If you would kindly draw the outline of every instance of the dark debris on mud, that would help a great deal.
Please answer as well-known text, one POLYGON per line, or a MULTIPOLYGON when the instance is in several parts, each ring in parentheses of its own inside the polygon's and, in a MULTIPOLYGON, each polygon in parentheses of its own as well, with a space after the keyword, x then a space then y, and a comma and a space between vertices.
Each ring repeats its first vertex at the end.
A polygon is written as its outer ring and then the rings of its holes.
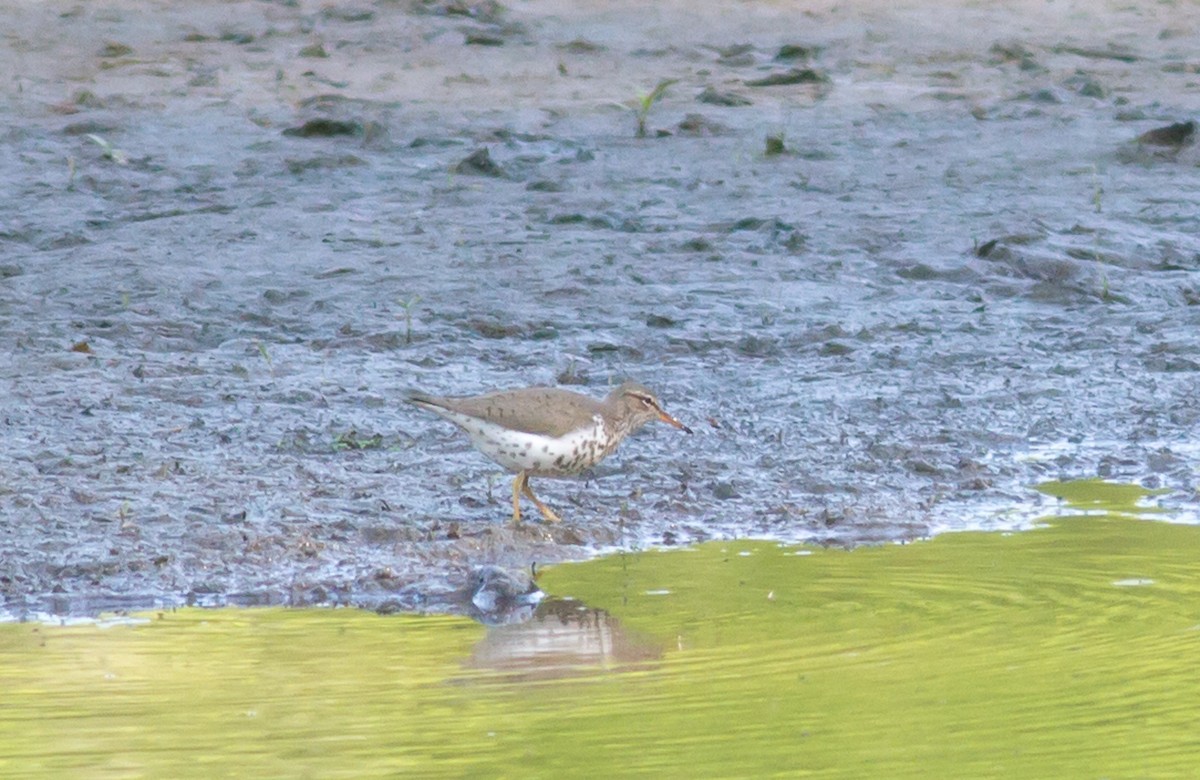
POLYGON ((158 10, 131 1, 110 9, 82 5, 46 22, 13 10, 7 66, 1 173, 11 195, 0 208, 0 431, 0 610, 79 614, 171 604, 334 604, 471 613, 481 576, 615 550, 748 535, 838 545, 907 540, 949 529, 1019 527, 1045 509, 1030 487, 1043 480, 1099 476, 1168 490, 1159 500, 1185 519, 1197 511, 1200 248, 1194 73, 1177 20, 1162 10, 1107 10, 1033 36, 1011 8, 953 8, 935 23, 917 11, 810 12, 803 42, 767 8, 733 21, 700 7, 655 6, 637 25, 581 3, 546 14, 488 3, 240 4, 237 16, 205 2, 158 10), (453 393, 556 381, 599 395, 623 376, 646 382, 699 434, 687 443, 648 428, 585 480, 541 485, 566 524, 508 526, 508 480, 445 424, 401 407, 404 388, 453 393), (674 84, 643 111, 649 137, 636 139, 637 85, 674 84), (930 37, 931 29, 995 30, 990 40, 930 37))

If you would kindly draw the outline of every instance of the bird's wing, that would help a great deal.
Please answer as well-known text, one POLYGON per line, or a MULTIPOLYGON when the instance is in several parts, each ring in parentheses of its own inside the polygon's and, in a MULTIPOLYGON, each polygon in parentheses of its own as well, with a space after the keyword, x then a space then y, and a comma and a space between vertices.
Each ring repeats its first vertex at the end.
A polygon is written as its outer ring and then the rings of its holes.
POLYGON ((548 436, 561 436, 580 428, 590 426, 594 417, 600 410, 600 403, 586 396, 555 388, 530 388, 521 390, 503 391, 470 398, 425 398, 417 400, 475 417, 526 433, 548 436))

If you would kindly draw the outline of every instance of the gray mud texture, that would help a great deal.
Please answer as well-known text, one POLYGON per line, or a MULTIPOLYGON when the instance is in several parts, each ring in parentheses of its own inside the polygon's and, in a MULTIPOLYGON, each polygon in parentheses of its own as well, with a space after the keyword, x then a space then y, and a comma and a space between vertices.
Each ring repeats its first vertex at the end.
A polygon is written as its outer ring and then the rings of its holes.
POLYGON ((628 0, 175 2, 143 0, 29 3, 4 0, 0 71, 3 75, 0 225, 0 610, 12 616, 189 603, 335 603, 406 609, 452 609, 480 565, 516 569, 610 550, 741 535, 842 544, 911 539, 944 530, 1019 526, 1044 509, 1031 487, 1048 479, 1098 477, 1145 484, 1181 519, 1195 519, 1200 360, 1200 173, 1193 121, 1200 105, 1200 5, 1186 2, 632 2, 628 0), (697 435, 651 425, 584 481, 534 481, 566 522, 509 526, 509 480, 448 424, 400 401, 406 388, 453 395, 530 384, 562 384, 599 396, 625 376, 647 383, 697 435), (659 98, 643 105, 644 137, 637 137, 639 97, 672 79, 659 98))

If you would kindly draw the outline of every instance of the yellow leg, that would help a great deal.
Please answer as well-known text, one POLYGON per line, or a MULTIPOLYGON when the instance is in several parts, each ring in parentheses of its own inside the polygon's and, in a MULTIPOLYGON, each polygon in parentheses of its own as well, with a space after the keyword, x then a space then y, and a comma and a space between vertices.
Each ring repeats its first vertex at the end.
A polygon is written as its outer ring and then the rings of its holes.
POLYGON ((522 490, 526 488, 527 475, 523 470, 517 474, 513 484, 513 513, 511 521, 514 525, 519 523, 521 515, 519 501, 522 490))
POLYGON ((522 493, 532 500, 540 511, 542 515, 547 522, 560 522, 561 518, 549 507, 535 496, 529 484, 527 474, 522 486, 522 493))

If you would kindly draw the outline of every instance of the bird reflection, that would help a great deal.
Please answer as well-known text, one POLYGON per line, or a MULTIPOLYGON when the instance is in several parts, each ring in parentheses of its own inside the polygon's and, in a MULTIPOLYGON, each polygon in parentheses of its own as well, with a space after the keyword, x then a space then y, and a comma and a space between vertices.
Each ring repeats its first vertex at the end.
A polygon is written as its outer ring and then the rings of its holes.
POLYGON ((481 623, 491 626, 523 623, 532 619, 545 594, 537 587, 533 570, 509 569, 492 565, 475 568, 467 585, 455 593, 455 599, 461 606, 461 611, 481 623))
POLYGON ((544 679, 570 676, 603 670, 611 671, 660 659, 663 651, 661 644, 647 637, 626 630, 619 620, 604 610, 589 607, 575 600, 550 597, 541 601, 526 622, 493 627, 475 647, 466 666, 510 673, 522 678, 544 679))

